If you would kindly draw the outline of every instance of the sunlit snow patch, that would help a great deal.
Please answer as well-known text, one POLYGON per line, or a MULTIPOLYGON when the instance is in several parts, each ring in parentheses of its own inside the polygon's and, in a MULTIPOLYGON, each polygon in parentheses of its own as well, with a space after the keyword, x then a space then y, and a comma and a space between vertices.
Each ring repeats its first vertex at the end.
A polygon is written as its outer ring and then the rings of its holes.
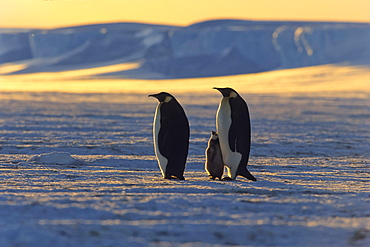
POLYGON ((81 161, 72 157, 71 154, 70 154, 66 152, 54 152, 50 153, 47 153, 39 155, 36 155, 32 157, 27 161, 30 162, 45 164, 52 164, 65 165, 69 165, 81 163, 81 161))

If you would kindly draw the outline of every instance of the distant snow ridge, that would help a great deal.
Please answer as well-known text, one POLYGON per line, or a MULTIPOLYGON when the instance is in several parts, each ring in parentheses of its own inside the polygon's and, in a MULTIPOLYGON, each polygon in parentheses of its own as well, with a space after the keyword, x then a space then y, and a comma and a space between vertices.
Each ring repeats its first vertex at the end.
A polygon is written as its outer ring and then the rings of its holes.
POLYGON ((237 20, 215 20, 195 24, 187 27, 183 27, 130 23, 103 24, 47 30, 40 30, 0 29, 0 63, 27 63, 30 67, 16 73, 26 73, 46 71, 57 71, 90 67, 97 67, 110 64, 139 61, 142 65, 138 69, 117 72, 105 75, 114 76, 155 79, 160 78, 183 78, 216 76, 253 73, 279 69, 338 63, 349 63, 359 65, 370 65, 370 23, 289 22, 260 22, 237 20))
POLYGON ((47 153, 39 155, 36 155, 30 158, 28 161, 29 162, 37 163, 42 164, 50 164, 67 165, 71 165, 79 163, 82 163, 79 160, 72 157, 71 154, 64 152, 54 152, 50 153, 47 153))

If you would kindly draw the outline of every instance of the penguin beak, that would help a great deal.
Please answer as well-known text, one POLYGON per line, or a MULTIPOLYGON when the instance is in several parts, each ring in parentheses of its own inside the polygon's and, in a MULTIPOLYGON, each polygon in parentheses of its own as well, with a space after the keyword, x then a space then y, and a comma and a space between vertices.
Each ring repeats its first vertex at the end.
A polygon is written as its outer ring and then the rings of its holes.
POLYGON ((159 93, 155 94, 151 94, 147 96, 149 97, 153 97, 159 100, 160 100, 161 97, 163 97, 163 93, 159 93))
POLYGON ((160 100, 159 94, 151 94, 147 96, 149 97, 153 97, 157 99, 159 102, 160 100))

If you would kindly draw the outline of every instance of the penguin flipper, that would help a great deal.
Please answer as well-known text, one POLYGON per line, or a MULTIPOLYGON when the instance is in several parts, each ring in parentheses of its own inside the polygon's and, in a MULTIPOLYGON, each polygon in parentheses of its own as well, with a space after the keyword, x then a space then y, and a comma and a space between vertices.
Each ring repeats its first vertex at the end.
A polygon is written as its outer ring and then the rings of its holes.
POLYGON ((228 139, 229 147, 232 152, 235 152, 236 150, 236 143, 237 135, 239 131, 239 129, 237 129, 231 125, 230 130, 229 128, 228 139))
POLYGON ((231 126, 229 132, 229 146, 232 151, 235 152, 241 153, 242 155, 247 154, 249 155, 251 142, 251 136, 250 129, 243 128, 245 127, 243 126, 238 128, 235 126, 236 127, 231 126))

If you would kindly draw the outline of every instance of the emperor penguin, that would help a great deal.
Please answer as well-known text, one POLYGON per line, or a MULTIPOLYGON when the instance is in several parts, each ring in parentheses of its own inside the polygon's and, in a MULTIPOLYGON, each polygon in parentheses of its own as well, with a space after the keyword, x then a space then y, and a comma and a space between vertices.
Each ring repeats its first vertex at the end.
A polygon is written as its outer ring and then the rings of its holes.
POLYGON ((217 178, 221 181, 224 170, 224 165, 220 147, 219 139, 217 133, 213 130, 210 138, 208 142, 208 146, 206 150, 206 158, 205 169, 210 179, 215 180, 213 179, 217 178))
POLYGON ((148 95, 148 97, 155 97, 159 102, 156 108, 154 117, 153 128, 153 134, 155 154, 157 159, 160 170, 164 179, 177 179, 184 180, 183 172, 184 173, 188 153, 190 129, 189 128, 189 123, 186 115, 182 107, 174 96, 166 92, 160 92, 162 93, 148 95))
POLYGON ((232 88, 215 88, 212 88, 218 90, 223 96, 219 105, 216 116, 216 127, 219 138, 221 151, 224 163, 228 171, 228 177, 224 178, 234 180, 239 175, 251 180, 256 181, 258 180, 247 170, 247 164, 249 159, 251 140, 251 127, 248 106, 241 96, 232 88))

